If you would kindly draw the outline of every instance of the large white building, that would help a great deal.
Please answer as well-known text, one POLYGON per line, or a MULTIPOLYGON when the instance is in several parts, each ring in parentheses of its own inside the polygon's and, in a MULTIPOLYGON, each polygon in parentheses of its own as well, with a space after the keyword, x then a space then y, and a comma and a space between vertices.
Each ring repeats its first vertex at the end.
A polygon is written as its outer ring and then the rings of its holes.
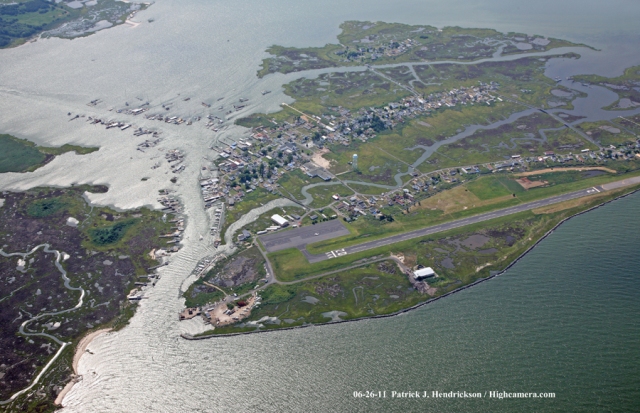
POLYGON ((289 225, 289 223, 286 219, 281 216, 277 214, 276 214, 271 217, 271 220, 281 227, 285 227, 289 225))
POLYGON ((427 278, 435 276, 435 274, 434 270, 430 267, 426 267, 417 270, 413 273, 416 280, 427 278))

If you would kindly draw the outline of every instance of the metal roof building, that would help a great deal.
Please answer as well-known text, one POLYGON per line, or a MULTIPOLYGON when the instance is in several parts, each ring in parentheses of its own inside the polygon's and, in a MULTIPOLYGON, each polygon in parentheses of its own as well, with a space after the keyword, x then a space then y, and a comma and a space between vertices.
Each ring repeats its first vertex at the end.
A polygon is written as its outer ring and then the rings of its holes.
POLYGON ((289 223, 286 219, 281 216, 277 214, 276 214, 271 217, 271 220, 280 226, 283 227, 287 226, 289 223))
POLYGON ((434 270, 430 267, 426 267, 417 270, 413 273, 416 280, 435 276, 435 274, 434 270))

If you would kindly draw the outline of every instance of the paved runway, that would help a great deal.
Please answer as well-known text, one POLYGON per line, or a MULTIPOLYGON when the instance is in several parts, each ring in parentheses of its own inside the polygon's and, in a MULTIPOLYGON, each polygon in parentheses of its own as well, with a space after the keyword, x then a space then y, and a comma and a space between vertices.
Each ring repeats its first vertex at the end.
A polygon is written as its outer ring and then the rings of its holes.
POLYGON ((335 219, 314 225, 307 226, 265 235, 258 237, 268 252, 273 252, 289 248, 296 248, 303 249, 306 244, 313 243, 330 239, 350 234, 349 230, 344 225, 340 219, 335 219))
POLYGON ((305 254, 311 263, 319 262, 339 256, 363 251, 386 245, 421 237, 440 232, 509 215, 574 199, 590 195, 607 190, 615 189, 640 183, 640 177, 632 177, 624 180, 552 197, 522 204, 507 208, 465 218, 393 236, 356 245, 339 250, 339 254, 336 252, 314 255, 307 253, 305 254))

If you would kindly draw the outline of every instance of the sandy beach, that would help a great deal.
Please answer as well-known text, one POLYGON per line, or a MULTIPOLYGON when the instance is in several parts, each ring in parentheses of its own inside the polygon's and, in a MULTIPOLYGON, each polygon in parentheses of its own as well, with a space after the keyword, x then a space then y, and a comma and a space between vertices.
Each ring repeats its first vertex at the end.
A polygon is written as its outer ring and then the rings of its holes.
MULTIPOLYGON (((113 329, 108 328, 104 329, 101 329, 90 333, 81 339, 81 340, 76 348, 73 359, 72 366, 75 375, 78 375, 78 366, 80 359, 86 351, 88 346, 95 338, 103 333, 111 331, 113 329)), ((63 400, 66 395, 71 389, 76 382, 76 377, 70 381, 58 395, 55 401, 55 405, 61 406, 63 400)))

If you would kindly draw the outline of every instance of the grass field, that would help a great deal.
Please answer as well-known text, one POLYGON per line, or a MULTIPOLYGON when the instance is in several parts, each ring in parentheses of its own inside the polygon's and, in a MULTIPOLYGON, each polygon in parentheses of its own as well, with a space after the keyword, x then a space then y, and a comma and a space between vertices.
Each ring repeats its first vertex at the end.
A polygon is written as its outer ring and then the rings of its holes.
POLYGON ((2 147, 0 154, 0 173, 9 172, 19 172, 32 171, 40 167, 53 158, 53 156, 73 151, 79 154, 87 154, 99 150, 99 148, 93 147, 84 147, 66 144, 60 147, 44 147, 38 146, 27 140, 22 140, 6 134, 0 134, 0 147, 2 147))
POLYGON ((384 206, 380 208, 381 212, 394 218, 393 222, 380 221, 370 216, 358 218, 355 222, 345 224, 352 234, 308 245, 305 249, 314 254, 321 253, 400 233, 498 209, 574 191, 633 176, 640 175, 638 171, 622 175, 618 174, 570 171, 563 171, 558 167, 558 171, 537 175, 527 176, 531 181, 542 180, 547 181, 548 185, 526 190, 515 181, 516 176, 504 174, 494 174, 483 176, 448 190, 437 193, 411 207, 408 212, 401 209, 397 206, 390 207, 384 206))
POLYGON ((387 189, 381 188, 364 184, 348 183, 348 186, 355 191, 360 194, 367 195, 379 195, 389 190, 387 189))
POLYGON ((300 169, 296 169, 289 172, 279 179, 278 183, 286 193, 290 194, 294 198, 298 200, 302 200, 305 198, 301 192, 302 187, 311 184, 324 182, 323 180, 317 177, 311 178, 304 173, 300 169))
POLYGON ((614 121, 586 122, 580 123, 577 127, 588 135, 602 146, 606 147, 610 145, 616 146, 634 142, 638 139, 637 135, 627 128, 634 126, 632 122, 626 122, 618 118, 614 121))
POLYGON ((263 302, 244 322, 208 333, 217 334, 252 331, 256 328, 273 329, 308 324, 327 323, 338 312, 339 319, 345 320, 395 312, 428 299, 456 289, 504 268, 560 221, 578 212, 640 187, 636 186, 574 200, 532 211, 528 211, 457 229, 313 264, 309 264, 300 251, 293 249, 280 251, 269 255, 278 279, 284 281, 293 281, 354 265, 358 267, 287 285, 271 285, 260 293, 263 302), (429 295, 418 293, 392 260, 373 262, 369 260, 382 258, 391 253, 402 258, 405 266, 410 268, 416 265, 430 266, 435 269, 437 277, 428 279, 429 295))
MULTIPOLYGON (((236 203, 233 207, 229 207, 225 212, 224 222, 220 233, 223 238, 228 227, 242 216, 254 209, 272 200, 280 198, 280 196, 271 193, 263 188, 259 187, 250 193, 245 195, 241 201, 236 203)), ((224 237, 221 241, 224 242, 224 237)))
POLYGON ((583 138, 573 130, 569 128, 564 128, 560 130, 550 131, 545 131, 549 143, 551 147, 557 150, 566 152, 566 151, 586 149, 595 150, 599 148, 583 138))
POLYGON ((421 170, 479 164, 498 161, 503 161, 515 154, 520 154, 524 157, 534 154, 541 155, 546 151, 555 149, 555 145, 549 139, 545 142, 539 131, 539 129, 561 127, 560 123, 550 116, 539 112, 523 117, 512 123, 506 124, 493 129, 478 130, 468 137, 442 147, 427 161, 429 166, 422 166, 421 170))
POLYGON ((268 315, 284 320, 281 327, 311 323, 318 324, 332 320, 325 313, 333 311, 342 312, 341 319, 359 318, 379 314, 388 314, 413 305, 424 299, 413 287, 392 260, 373 264, 316 280, 288 286, 277 285, 271 286, 261 293, 263 304, 252 314, 251 319, 256 320, 268 315))
MULTIPOLYGON (((330 271, 334 271, 372 257, 380 257, 386 254, 406 251, 428 240, 442 239, 460 234, 484 231, 497 226, 512 225, 513 222, 520 220, 528 220, 537 217, 546 220, 540 231, 544 232, 558 221, 581 210, 634 189, 628 188, 581 198, 578 203, 574 200, 566 203, 568 208, 561 204, 546 208, 536 210, 537 213, 527 211, 471 225, 418 239, 397 243, 316 263, 310 264, 299 250, 295 249, 282 250, 268 255, 278 279, 284 281, 293 281, 320 274, 330 271)), ((522 226, 527 231, 535 227, 530 223, 522 226)), ((523 243, 521 250, 525 250, 525 243, 530 245, 530 241, 523 243)), ((535 240, 535 235, 524 238, 535 240)), ((417 254, 416 259, 424 255, 417 254)))
POLYGON ((336 201, 332 197, 332 195, 337 194, 341 197, 348 197, 354 194, 351 190, 344 185, 340 184, 334 185, 324 185, 315 187, 308 189, 308 193, 313 196, 313 201, 309 206, 312 208, 323 208, 336 201))
POLYGON ((265 260, 257 247, 253 246, 237 252, 216 262, 215 266, 202 277, 195 281, 184 294, 186 307, 197 307, 216 302, 225 297, 225 293, 241 295, 255 287, 259 279, 267 275, 264 266, 265 260), (219 288, 211 287, 217 285, 219 288))

